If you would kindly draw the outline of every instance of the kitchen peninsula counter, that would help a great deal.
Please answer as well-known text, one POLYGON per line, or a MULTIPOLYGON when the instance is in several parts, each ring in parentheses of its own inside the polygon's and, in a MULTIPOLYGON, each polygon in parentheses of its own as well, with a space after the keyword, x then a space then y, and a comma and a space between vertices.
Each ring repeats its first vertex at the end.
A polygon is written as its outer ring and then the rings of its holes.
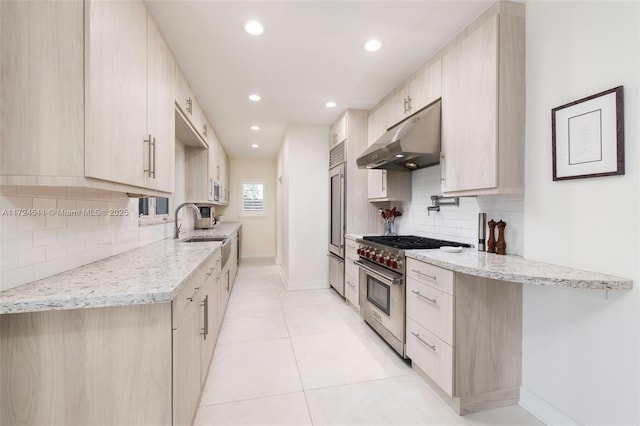
POLYGON ((487 278, 524 284, 558 287, 591 289, 628 290, 633 288, 633 281, 628 279, 556 265, 523 259, 521 256, 492 254, 471 249, 465 249, 459 253, 450 253, 439 250, 407 250, 405 253, 407 257, 457 272, 487 278))
POLYGON ((168 238, 55 275, 0 292, 0 314, 35 312, 84 308, 108 307, 170 302, 179 293, 183 286, 201 264, 210 258, 221 245, 221 242, 182 242, 186 238, 200 236, 204 237, 227 236, 236 231, 242 224, 229 222, 216 225, 213 229, 184 232, 179 240, 168 238))

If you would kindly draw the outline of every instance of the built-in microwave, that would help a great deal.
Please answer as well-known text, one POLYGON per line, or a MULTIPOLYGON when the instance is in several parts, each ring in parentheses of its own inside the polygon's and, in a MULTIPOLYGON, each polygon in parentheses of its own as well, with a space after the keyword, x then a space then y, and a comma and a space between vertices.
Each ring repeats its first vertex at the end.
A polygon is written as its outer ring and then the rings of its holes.
POLYGON ((216 202, 220 201, 220 186, 218 182, 212 178, 211 183, 211 189, 212 199, 215 203, 216 202))

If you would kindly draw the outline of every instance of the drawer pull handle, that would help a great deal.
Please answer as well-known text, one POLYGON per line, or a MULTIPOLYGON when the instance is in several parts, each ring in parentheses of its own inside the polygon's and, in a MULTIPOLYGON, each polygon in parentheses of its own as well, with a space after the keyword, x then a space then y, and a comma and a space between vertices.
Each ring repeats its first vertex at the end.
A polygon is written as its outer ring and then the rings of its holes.
POLYGON ((413 293, 422 298, 433 304, 437 304, 437 300, 436 299, 432 299, 427 297, 423 295, 418 291, 412 290, 413 293))
POLYGON ((354 288, 355 288, 357 287, 353 284, 347 281, 347 284, 354 288))
POLYGON ((434 345, 429 344, 429 343, 422 339, 418 333, 411 332, 412 335, 417 339, 424 344, 430 349, 434 352, 436 352, 436 346, 434 345))
POLYGON ((436 276, 432 276, 424 273, 418 270, 414 269, 412 269, 413 272, 431 279, 431 280, 436 281, 437 281, 437 277, 436 276))
POLYGON ((195 288, 194 287, 194 292, 192 296, 187 298, 190 302, 193 302, 194 299, 196 294, 197 294, 201 287, 200 286, 195 288))

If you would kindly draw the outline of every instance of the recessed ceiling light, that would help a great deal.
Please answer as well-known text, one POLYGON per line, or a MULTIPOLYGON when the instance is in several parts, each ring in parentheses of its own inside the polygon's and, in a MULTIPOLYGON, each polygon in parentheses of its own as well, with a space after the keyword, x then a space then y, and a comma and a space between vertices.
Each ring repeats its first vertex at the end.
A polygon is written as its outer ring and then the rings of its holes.
POLYGON ((252 144, 251 147, 253 148, 257 148, 260 146, 257 144, 252 144))
POLYGON ((255 20, 251 20, 247 22, 246 21, 244 28, 246 32, 252 35, 259 35, 263 33, 265 31, 261 23, 255 20))
POLYGON ((364 49, 367 51, 372 52, 379 50, 381 48, 382 44, 379 40, 373 39, 367 41, 364 45, 364 49))
POLYGON ((330 101, 326 102, 325 106, 329 108, 331 108, 336 107, 337 103, 333 101, 330 101))
POLYGON ((261 100, 261 96, 257 94, 252 94, 248 96, 251 101, 257 102, 261 100))
POLYGON ((256 131, 260 130, 260 127, 256 125, 252 125, 250 128, 251 130, 256 131))

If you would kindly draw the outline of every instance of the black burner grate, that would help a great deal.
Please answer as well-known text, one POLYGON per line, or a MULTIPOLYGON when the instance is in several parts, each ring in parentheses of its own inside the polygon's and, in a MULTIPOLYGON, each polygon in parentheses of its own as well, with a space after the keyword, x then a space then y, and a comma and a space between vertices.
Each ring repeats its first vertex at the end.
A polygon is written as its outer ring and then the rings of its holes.
POLYGON ((375 243, 403 250, 416 249, 436 249, 443 246, 453 246, 470 247, 470 244, 428 238, 410 235, 406 236, 364 236, 362 239, 375 243))

